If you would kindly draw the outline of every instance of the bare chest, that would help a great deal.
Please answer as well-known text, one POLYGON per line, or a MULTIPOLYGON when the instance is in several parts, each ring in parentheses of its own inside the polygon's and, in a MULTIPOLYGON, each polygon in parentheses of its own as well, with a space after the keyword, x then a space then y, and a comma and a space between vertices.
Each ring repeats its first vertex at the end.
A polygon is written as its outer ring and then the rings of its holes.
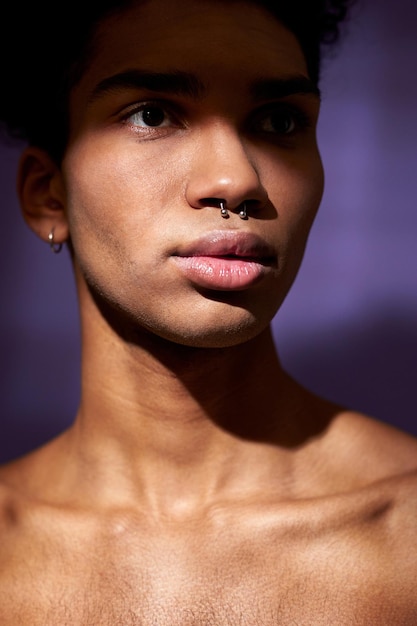
POLYGON ((3 626, 105 626, 309 626, 327 626, 332 623, 341 626, 368 626, 373 623, 382 626, 414 626, 417 622, 417 612, 403 606, 394 599, 380 594, 357 593, 351 589, 341 589, 303 586, 301 581, 291 589, 284 587, 266 591, 257 581, 252 581, 250 590, 246 584, 246 592, 228 589, 226 583, 214 585, 207 582, 205 591, 196 593, 195 589, 187 588, 174 595, 169 590, 147 591, 130 581, 128 586, 115 582, 111 589, 80 588, 76 585, 71 589, 61 589, 60 593, 49 594, 35 587, 30 594, 13 593, 1 601, 0 622, 3 626))
POLYGON ((0 626, 327 626, 335 624, 339 626, 417 626, 417 559, 414 523, 392 524, 385 507, 369 507, 367 498, 365 505, 334 507, 317 515, 317 507, 279 512, 265 508, 262 514, 250 515, 246 509, 239 515, 206 516, 202 519, 158 525, 143 516, 120 513, 106 520, 58 513, 32 512, 10 527, 0 540, 0 626))
POLYGON ((13 576, 0 579, 0 623, 4 626, 148 626, 315 626, 334 624, 341 626, 377 624, 381 626, 416 626, 417 612, 385 578, 374 555, 365 551, 360 556, 353 546, 349 555, 345 548, 314 542, 289 542, 267 546, 262 542, 225 544, 210 548, 185 548, 181 542, 162 541, 158 549, 132 544, 86 550, 82 545, 60 553, 56 550, 37 555, 37 566, 31 558, 21 567, 15 567, 13 576))

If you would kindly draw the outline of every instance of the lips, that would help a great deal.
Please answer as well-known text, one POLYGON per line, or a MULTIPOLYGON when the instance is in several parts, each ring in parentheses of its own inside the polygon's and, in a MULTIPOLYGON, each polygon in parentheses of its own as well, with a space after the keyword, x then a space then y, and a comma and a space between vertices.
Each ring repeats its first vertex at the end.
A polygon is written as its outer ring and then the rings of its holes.
POLYGON ((246 289, 256 284, 277 267, 277 259, 276 252, 262 239, 256 235, 249 233, 240 233, 233 231, 214 231, 190 243, 181 245, 173 254, 172 259, 183 274, 192 282, 200 287, 224 291, 246 289))
POLYGON ((271 246, 258 236, 252 233, 243 233, 235 231, 213 231, 188 244, 184 244, 177 249, 176 255, 184 257, 187 256, 232 256, 244 258, 251 257, 255 259, 269 259, 269 263, 277 255, 271 246))

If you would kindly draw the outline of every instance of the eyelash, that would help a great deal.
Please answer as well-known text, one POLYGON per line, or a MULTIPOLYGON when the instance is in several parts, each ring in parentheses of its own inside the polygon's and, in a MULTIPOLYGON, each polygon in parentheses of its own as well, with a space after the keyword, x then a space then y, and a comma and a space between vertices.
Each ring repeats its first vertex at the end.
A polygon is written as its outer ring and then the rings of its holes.
POLYGON ((279 103, 275 104, 271 104, 264 107, 255 114, 252 126, 256 132, 260 132, 269 135, 275 135, 281 137, 290 137, 311 127, 312 123, 310 116, 302 109, 290 103, 279 103), (278 117, 281 122, 285 118, 290 120, 290 130, 264 130, 256 128, 269 117, 270 122, 274 116, 278 117))
MULTIPOLYGON (((290 138, 298 133, 308 129, 312 124, 310 116, 301 108, 290 103, 283 103, 279 102, 265 105, 251 116, 251 121, 249 125, 250 132, 255 134, 260 133, 266 136, 286 138, 290 138), (289 129, 275 130, 268 130, 260 128, 261 124, 267 120, 272 121, 274 116, 278 118, 276 121, 281 122, 286 119, 289 120, 289 129)), ((180 128, 186 128, 186 123, 181 120, 181 115, 173 110, 172 105, 159 101, 147 101, 141 103, 128 111, 123 115, 122 121, 131 127, 137 132, 144 132, 153 133, 156 131, 160 133, 166 131, 171 127, 180 128), (131 118, 139 113, 143 113, 147 110, 161 111, 162 115, 161 123, 168 122, 163 125, 148 125, 140 126, 131 122, 131 118)))
POLYGON ((123 116, 122 121, 126 124, 136 129, 148 130, 166 128, 173 125, 177 127, 177 128, 186 126, 179 121, 180 117, 178 113, 174 112, 172 107, 164 102, 156 101, 146 101, 148 102, 143 102, 126 112, 123 116), (151 109, 162 111, 165 118, 168 118, 169 125, 165 126, 139 126, 131 122, 130 121, 133 116, 151 109))

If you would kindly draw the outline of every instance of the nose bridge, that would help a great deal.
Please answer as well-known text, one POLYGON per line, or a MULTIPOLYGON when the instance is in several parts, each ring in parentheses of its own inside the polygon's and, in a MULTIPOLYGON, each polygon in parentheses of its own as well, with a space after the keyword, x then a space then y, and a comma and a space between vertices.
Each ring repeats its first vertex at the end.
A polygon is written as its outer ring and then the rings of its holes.
POLYGON ((201 206, 206 199, 220 198, 226 200, 230 208, 247 201, 259 203, 266 201, 266 193, 262 185, 259 174, 247 151, 244 140, 239 134, 238 130, 225 121, 209 124, 208 127, 201 131, 198 144, 193 162, 187 191, 189 202, 195 206, 201 206))

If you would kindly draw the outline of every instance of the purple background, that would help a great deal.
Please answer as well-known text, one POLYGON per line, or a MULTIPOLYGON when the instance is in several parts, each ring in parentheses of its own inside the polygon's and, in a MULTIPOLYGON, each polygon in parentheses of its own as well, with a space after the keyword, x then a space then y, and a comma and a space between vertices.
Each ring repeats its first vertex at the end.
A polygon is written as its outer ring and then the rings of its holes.
MULTIPOLYGON (((317 392, 417 435, 416 389, 417 385, 417 116, 417 38, 415 34, 417 10, 414 0, 390 0, 383 3, 366 0, 355 9, 340 49, 325 63, 322 84, 323 104, 318 136, 326 172, 326 187, 321 209, 311 234, 304 261, 295 285, 274 322, 274 332, 284 366, 305 385, 317 392)), ((6 460, 35 447, 70 424, 79 402, 79 332, 74 282, 68 254, 52 255, 48 247, 34 236, 23 222, 16 200, 14 179, 18 153, 17 148, 0 148, 0 180, 3 227, 0 232, 0 255, 3 271, 0 278, 0 363, 2 406, 0 433, 0 460, 6 460)))

